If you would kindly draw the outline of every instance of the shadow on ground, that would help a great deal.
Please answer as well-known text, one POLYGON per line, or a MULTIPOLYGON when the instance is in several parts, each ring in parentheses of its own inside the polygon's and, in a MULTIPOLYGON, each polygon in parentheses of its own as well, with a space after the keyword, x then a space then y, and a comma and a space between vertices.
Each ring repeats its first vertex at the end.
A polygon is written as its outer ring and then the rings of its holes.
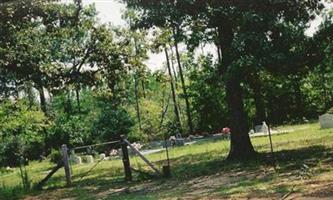
MULTIPOLYGON (((318 174, 330 171, 330 167, 325 168, 319 166, 332 166, 332 162, 333 150, 321 145, 316 145, 308 147, 292 150, 283 150, 275 153, 274 155, 277 166, 275 171, 271 164, 271 154, 267 153, 262 153, 257 159, 244 162, 233 162, 225 160, 223 156, 200 154, 180 157, 171 161, 172 165, 173 178, 169 179, 137 180, 130 183, 122 181, 122 177, 113 177, 111 172, 105 171, 99 171, 97 176, 88 177, 81 180, 76 179, 73 187, 69 189, 63 188, 52 188, 52 198, 89 199, 151 199, 180 197, 194 199, 202 197, 227 198, 231 196, 241 194, 247 198, 255 197, 258 198, 280 198, 291 192, 298 192, 292 184, 292 182, 301 180, 305 182, 318 174)), ((332 197, 332 193, 315 190, 307 196, 313 196, 332 197)), ((332 188, 332 185, 326 185, 322 189, 332 188)), ((49 199, 41 194, 41 199, 49 199)))

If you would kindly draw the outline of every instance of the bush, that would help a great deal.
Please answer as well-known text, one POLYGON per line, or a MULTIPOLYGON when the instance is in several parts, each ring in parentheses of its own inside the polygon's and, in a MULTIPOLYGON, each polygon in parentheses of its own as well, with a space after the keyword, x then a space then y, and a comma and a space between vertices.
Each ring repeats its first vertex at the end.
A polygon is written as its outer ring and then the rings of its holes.
POLYGON ((91 122, 87 121, 87 120, 84 115, 78 115, 80 114, 72 115, 68 115, 64 113, 60 113, 56 118, 53 125, 49 131, 50 133, 47 139, 47 146, 51 147, 52 148, 57 148, 61 146, 63 144, 67 144, 71 146, 75 146, 84 144, 89 138, 90 136, 90 126, 91 122))
POLYGON ((22 185, 18 185, 14 187, 7 186, 2 183, 1 187, 0 188, 0 199, 11 200, 15 200, 20 199, 24 196, 25 192, 25 191, 22 185))
POLYGON ((12 167, 19 166, 21 158, 24 154, 24 151, 25 147, 23 141, 19 139, 13 137, 13 138, 8 139, 1 143, 0 142, 1 147, 0 154, 0 160, 2 164, 3 165, 12 167))
POLYGON ((25 101, 19 101, 15 102, 9 101, 5 101, 0 104, 0 136, 2 139, 0 143, 0 166, 9 166, 13 167, 19 165, 21 157, 32 159, 37 159, 42 152, 44 137, 45 136, 44 132, 46 125, 46 119, 43 113, 39 111, 33 107, 29 107, 25 101))
POLYGON ((326 112, 329 114, 333 114, 333 107, 331 108, 326 112))
POLYGON ((49 156, 51 162, 56 164, 60 162, 62 160, 62 156, 59 150, 52 149, 51 154, 49 156))
POLYGON ((133 120, 125 109, 119 107, 115 109, 112 109, 111 106, 109 107, 105 107, 105 109, 101 111, 99 118, 95 121, 93 129, 93 134, 94 132, 96 138, 102 141, 107 141, 116 140, 120 139, 120 135, 125 134, 123 135, 129 134, 134 124, 133 120))

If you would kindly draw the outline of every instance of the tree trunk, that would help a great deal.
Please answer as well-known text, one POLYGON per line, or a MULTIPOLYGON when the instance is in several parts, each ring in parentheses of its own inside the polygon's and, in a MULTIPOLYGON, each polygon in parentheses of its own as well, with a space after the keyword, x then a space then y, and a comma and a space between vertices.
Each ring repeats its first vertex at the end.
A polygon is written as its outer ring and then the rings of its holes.
POLYGON ((40 98, 40 106, 42 111, 46 114, 47 114, 47 105, 45 95, 43 86, 38 86, 37 90, 38 90, 40 98))
POLYGON ((177 126, 179 130, 180 133, 182 133, 182 125, 180 117, 180 114, 177 102, 176 94, 175 89, 174 82, 171 69, 169 57, 166 46, 165 49, 164 49, 167 62, 168 73, 169 73, 170 78, 170 82, 172 95, 174 106, 174 110, 176 118, 177 124, 178 122, 177 126))
POLYGON ((80 86, 78 86, 75 88, 76 98, 78 110, 78 112, 81 112, 80 95, 80 86))
MULTIPOLYGON (((218 61, 221 62, 222 62, 222 58, 220 44, 217 42, 215 42, 216 47, 217 49, 218 61)), ((217 30, 216 28, 216 35, 218 39, 219 37, 218 28, 217 30)))
POLYGON ((229 110, 230 119, 231 123, 231 144, 228 159, 236 159, 238 160, 251 158, 256 154, 250 140, 248 133, 249 129, 246 113, 244 111, 243 99, 242 94, 242 89, 239 82, 238 77, 233 77, 226 81, 226 98, 229 110))
POLYGON ((72 107, 71 96, 70 91, 71 90, 67 89, 67 97, 64 108, 64 111, 67 115, 68 117, 72 112, 72 107))
POLYGON ((142 88, 143 98, 146 99, 146 95, 145 82, 144 80, 141 80, 141 84, 142 88))
POLYGON ((219 34, 218 32, 219 39, 222 55, 222 63, 221 61, 219 72, 221 76, 227 73, 225 77, 226 97, 227 105, 228 105, 231 129, 231 136, 230 149, 228 159, 238 160, 247 159, 255 156, 256 154, 252 145, 248 134, 249 128, 246 114, 244 110, 244 106, 242 94, 242 89, 240 83, 240 73, 237 73, 237 70, 231 69, 231 65, 233 60, 233 55, 231 50, 232 46, 233 36, 232 25, 230 21, 225 17, 220 17, 223 23, 221 27, 218 27, 219 34))
POLYGON ((174 56, 173 48, 174 47, 170 46, 171 54, 171 60, 170 58, 171 62, 171 66, 175 82, 175 87, 177 91, 178 88, 178 84, 176 83, 178 83, 176 70, 175 69, 173 60, 174 56))
POLYGON ((15 83, 14 88, 14 96, 16 100, 20 99, 19 94, 19 89, 18 84, 16 80, 14 80, 14 85, 15 83))
POLYGON ((218 60, 220 63, 222 61, 220 48, 217 44, 216 46, 217 50, 218 60))
POLYGON ((139 125, 139 129, 142 130, 141 121, 140 108, 139 104, 138 89, 138 85, 137 74, 135 74, 134 77, 134 90, 136 105, 136 109, 137 117, 139 125))
POLYGON ((191 135, 194 132, 193 128, 192 117, 191 113, 190 104, 187 92, 187 87, 186 89, 185 81, 183 73, 183 70, 181 65, 180 56, 179 52, 177 39, 176 36, 175 30, 174 30, 173 34, 175 42, 176 55, 179 69, 179 73, 181 81, 184 97, 186 105, 186 111, 188 122, 189 130, 191 135))
POLYGON ((29 103, 29 108, 32 108, 35 102, 35 98, 32 84, 33 83, 29 82, 26 84, 26 93, 29 103))
POLYGON ((163 125, 164 119, 169 107, 170 98, 170 94, 168 97, 166 104, 166 107, 165 104, 165 90, 163 90, 162 105, 161 117, 160 124, 158 130, 160 130, 163 125))

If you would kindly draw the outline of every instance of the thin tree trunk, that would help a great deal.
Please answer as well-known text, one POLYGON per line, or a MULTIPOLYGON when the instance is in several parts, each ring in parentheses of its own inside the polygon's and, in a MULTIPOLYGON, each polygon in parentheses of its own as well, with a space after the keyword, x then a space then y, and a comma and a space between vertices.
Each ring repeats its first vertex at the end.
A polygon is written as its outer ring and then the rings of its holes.
POLYGON ((71 93, 69 89, 67 91, 67 99, 65 103, 66 103, 66 106, 64 106, 64 111, 67 115, 67 116, 71 115, 69 114, 72 113, 72 107, 71 96, 70 92, 71 93))
MULTIPOLYGON (((178 81, 179 83, 178 78, 174 62, 175 57, 174 54, 173 47, 174 46, 170 45, 171 58, 170 59, 171 67, 173 75, 174 80, 175 90, 177 91, 179 87, 177 86, 179 86, 178 83, 178 81)), ((183 116, 182 108, 179 104, 178 107, 179 110, 180 116, 183 116)), ((179 100, 178 103, 180 103, 179 100)))
MULTIPOLYGON (((136 105, 137 118, 139 123, 139 129, 142 130, 141 120, 140 109, 139 100, 138 87, 139 83, 138 82, 139 77, 139 73, 137 69, 134 75, 134 88, 135 92, 134 90, 135 95, 136 105)), ((135 52, 136 56, 139 56, 138 53, 137 41, 135 37, 134 38, 134 44, 135 52)), ((143 94, 144 93, 145 93, 144 85, 142 81, 143 94)), ((144 95, 145 97, 145 94, 144 95)), ((149 138, 149 135, 148 136, 149 138)))
POLYGON ((15 87, 14 92, 15 96, 14 94, 15 98, 15 99, 19 99, 19 89, 18 84, 16 80, 14 80, 14 85, 15 83, 14 87, 15 87))
POLYGON ((32 107, 34 104, 35 98, 33 92, 33 87, 31 83, 32 82, 28 82, 26 85, 26 94, 28 98, 29 104, 29 108, 33 108, 32 107))
POLYGON ((172 95, 174 106, 174 110, 176 118, 177 124, 178 122, 177 126, 179 130, 180 133, 182 133, 182 125, 179 110, 178 106, 177 101, 175 90, 174 82, 173 78, 170 64, 169 55, 167 51, 167 50, 166 46, 165 49, 164 49, 167 62, 168 73, 169 73, 170 78, 170 82, 172 95))
POLYGON ((135 74, 134 77, 134 90, 136 105, 136 109, 137 117, 139 125, 139 129, 142 130, 141 120, 140 109, 139 103, 138 90, 138 85, 137 74, 135 74))
POLYGON ((222 60, 221 51, 219 45, 216 45, 218 57, 218 61, 221 62, 222 60))
POLYGON ((233 38, 233 33, 231 23, 226 17, 222 17, 221 20, 224 24, 218 28, 219 34, 219 40, 221 48, 222 56, 222 60, 219 71, 221 76, 227 73, 225 81, 226 91, 226 98, 229 111, 230 122, 231 128, 231 136, 230 149, 228 159, 234 159, 238 160, 243 159, 248 159, 256 155, 248 134, 249 128, 246 114, 244 110, 244 106, 242 94, 242 89, 240 84, 240 80, 239 73, 236 73, 234 69, 230 69, 233 58, 232 57, 231 47, 233 38))
POLYGON ((77 86, 75 89, 76 96, 77 106, 78 108, 78 112, 81 112, 81 108, 80 97, 80 86, 77 86))
POLYGON ((165 90, 163 90, 162 106, 161 118, 160 123, 158 130, 160 130, 163 124, 165 116, 168 110, 169 106, 170 99, 170 95, 169 95, 166 103, 166 107, 165 104, 165 90))
POLYGON ((40 98, 40 106, 42 111, 46 114, 47 114, 47 105, 46 101, 45 94, 43 86, 38 86, 37 90, 38 90, 40 98))
POLYGON ((179 52, 177 39, 176 36, 175 29, 173 33, 173 34, 175 42, 176 56, 178 64, 179 69, 179 73, 181 81, 184 97, 186 105, 186 111, 188 122, 189 130, 191 135, 193 132, 193 126, 191 113, 190 104, 187 92, 187 87, 186 89, 185 81, 183 73, 183 70, 181 65, 180 56, 179 52))
MULTIPOLYGON (((222 55, 221 48, 221 47, 219 43, 217 42, 215 43, 217 50, 218 60, 221 64, 222 60, 222 56, 221 53, 222 55)), ((218 39, 219 37, 219 33, 217 28, 216 30, 216 35, 218 39)))
POLYGON ((141 83, 143 95, 144 100, 146 97, 146 92, 145 89, 146 91, 145 86, 145 81, 143 80, 141 80, 141 83))
POLYGON ((174 56, 174 54, 172 46, 170 46, 171 54, 171 64, 173 75, 174 76, 176 91, 178 88, 178 80, 177 75, 174 64, 173 60, 174 56))

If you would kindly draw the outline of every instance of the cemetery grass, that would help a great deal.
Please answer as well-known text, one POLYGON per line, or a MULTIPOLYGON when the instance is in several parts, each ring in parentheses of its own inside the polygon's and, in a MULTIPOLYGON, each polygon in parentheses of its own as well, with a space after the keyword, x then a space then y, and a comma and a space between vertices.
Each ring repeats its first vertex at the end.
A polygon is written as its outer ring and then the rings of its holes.
MULTIPOLYGON (((273 167, 267 136, 252 138, 253 145, 259 154, 258 159, 245 162, 233 162, 225 160, 229 147, 229 141, 223 140, 204 140, 195 144, 171 149, 170 152, 171 166, 173 177, 169 179, 161 179, 149 176, 145 173, 133 173, 134 181, 130 183, 123 182, 123 172, 121 160, 102 161, 89 174, 85 174, 94 164, 72 166, 73 175, 73 187, 65 188, 64 169, 59 170, 49 181, 43 191, 34 191, 24 192, 20 187, 19 168, 9 173, 0 173, 0 199, 140 199, 206 199, 259 198, 274 199, 289 198, 333 198, 333 129, 320 130, 318 123, 304 125, 290 126, 285 129, 299 129, 297 131, 272 136, 275 154, 276 168, 273 167)), ((32 162, 27 168, 30 180, 34 184, 41 180, 54 165, 46 162, 32 162)), ((150 154, 147 158, 160 168, 165 163, 165 152, 150 154)), ((134 168, 149 172, 145 164, 137 157, 131 157, 131 163, 134 168)))

